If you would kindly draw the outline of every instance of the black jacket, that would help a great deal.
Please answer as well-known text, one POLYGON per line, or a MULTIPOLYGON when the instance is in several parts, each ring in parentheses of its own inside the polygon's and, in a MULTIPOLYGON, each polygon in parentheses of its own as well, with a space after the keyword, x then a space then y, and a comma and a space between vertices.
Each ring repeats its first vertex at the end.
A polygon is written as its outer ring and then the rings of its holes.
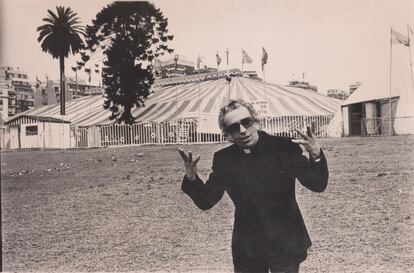
POLYGON ((247 154, 236 146, 232 145, 214 153, 212 172, 205 184, 198 176, 195 181, 191 181, 184 177, 182 184, 182 190, 189 195, 196 205, 202 210, 206 210, 214 206, 222 197, 225 190, 235 205, 235 218, 232 241, 233 248, 247 256, 288 254, 289 255, 299 255, 306 252, 311 243, 295 197, 295 177, 299 180, 302 185, 315 192, 323 192, 327 185, 328 177, 327 163, 323 153, 320 162, 312 162, 302 155, 302 149, 296 144, 292 143, 290 139, 273 136, 259 130, 259 140, 251 153, 247 154))

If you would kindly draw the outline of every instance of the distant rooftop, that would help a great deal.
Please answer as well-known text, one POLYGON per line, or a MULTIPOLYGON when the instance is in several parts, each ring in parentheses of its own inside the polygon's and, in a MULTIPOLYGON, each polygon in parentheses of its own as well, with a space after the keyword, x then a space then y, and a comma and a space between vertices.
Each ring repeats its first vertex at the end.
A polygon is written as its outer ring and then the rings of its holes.
POLYGON ((317 86, 311 85, 307 82, 303 81, 290 81, 289 84, 289 86, 297 87, 307 89, 309 89, 317 92, 318 91, 317 86))
POLYGON ((232 77, 237 76, 245 76, 255 78, 257 78, 257 73, 254 71, 243 71, 243 74, 239 69, 235 68, 234 69, 230 69, 227 74, 227 70, 223 70, 214 72, 197 74, 189 75, 185 76, 168 78, 158 79, 155 81, 153 86, 156 87, 172 85, 187 83, 204 81, 217 79, 224 78, 228 76, 232 77))
MULTIPOLYGON (((180 57, 177 61, 177 64, 180 65, 189 66, 194 67, 194 62, 185 60, 186 59, 180 59, 180 57)), ((175 66, 175 62, 174 59, 169 59, 171 60, 162 61, 158 61, 159 65, 164 66, 170 65, 174 64, 175 66)))

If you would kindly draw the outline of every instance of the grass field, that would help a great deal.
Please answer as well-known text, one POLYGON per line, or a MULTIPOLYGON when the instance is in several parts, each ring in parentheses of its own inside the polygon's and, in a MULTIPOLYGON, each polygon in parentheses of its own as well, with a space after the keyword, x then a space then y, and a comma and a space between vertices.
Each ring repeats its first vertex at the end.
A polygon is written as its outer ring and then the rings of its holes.
MULTIPOLYGON (((199 210, 180 189, 183 167, 176 146, 147 146, 82 150, 11 152, 3 152, 1 162, 3 261, 3 268, 7 271, 152 271, 192 272, 199 271, 232 272, 231 237, 234 207, 227 195, 212 209, 204 212, 199 210)), ((400 136, 396 137, 320 139, 328 160, 330 175, 328 189, 322 193, 313 193, 299 185, 296 190, 299 204, 313 242, 308 258, 301 266, 301 272, 413 272, 414 264, 414 136, 400 136)), ((199 165, 201 177, 206 178, 210 170, 213 153, 226 144, 211 145, 195 145, 183 147, 203 156, 199 165)))

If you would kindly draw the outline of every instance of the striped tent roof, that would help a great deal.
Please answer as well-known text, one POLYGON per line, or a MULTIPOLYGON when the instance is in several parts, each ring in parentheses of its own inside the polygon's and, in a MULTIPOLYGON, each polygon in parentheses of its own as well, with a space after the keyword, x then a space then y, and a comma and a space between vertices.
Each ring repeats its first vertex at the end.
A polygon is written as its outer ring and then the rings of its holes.
MULTIPOLYGON (((148 98, 145 103, 145 107, 132 109, 132 113, 137 121, 145 121, 162 122, 194 117, 209 116, 217 117, 219 109, 229 98, 241 98, 247 101, 269 101, 269 116, 296 116, 333 115, 340 106, 340 101, 317 93, 313 91, 300 88, 267 83, 262 81, 244 77, 232 77, 230 83, 224 78, 214 80, 200 81, 157 87, 148 98)), ((72 125, 83 126, 101 125, 113 123, 109 118, 111 111, 103 109, 104 96, 99 95, 84 97, 67 102, 65 119, 71 121, 72 125)), ((25 115, 58 116, 60 111, 59 103, 34 109, 24 112, 25 115)))

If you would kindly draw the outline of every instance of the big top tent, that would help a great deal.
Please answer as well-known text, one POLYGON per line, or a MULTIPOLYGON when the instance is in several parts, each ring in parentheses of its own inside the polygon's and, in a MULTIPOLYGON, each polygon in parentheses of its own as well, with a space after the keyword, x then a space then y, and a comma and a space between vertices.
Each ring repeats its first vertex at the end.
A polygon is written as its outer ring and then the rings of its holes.
MULTIPOLYGON (((268 105, 263 115, 271 117, 294 116, 313 116, 332 115, 340 108, 340 101, 325 96, 311 90, 301 88, 268 83, 260 80, 239 76, 230 79, 222 78, 210 80, 195 80, 184 83, 155 87, 145 103, 145 107, 135 108, 131 111, 137 122, 159 122, 172 121, 187 118, 193 118, 208 117, 216 123, 219 109, 228 99, 243 99, 252 103, 265 101, 268 105)), ((103 108, 104 97, 100 95, 95 95, 75 99, 67 103, 65 120, 69 120, 72 126, 85 127, 112 124, 115 122, 109 119, 110 111, 103 108)), ((29 110, 23 113, 30 116, 58 117, 60 110, 59 103, 29 110)))

